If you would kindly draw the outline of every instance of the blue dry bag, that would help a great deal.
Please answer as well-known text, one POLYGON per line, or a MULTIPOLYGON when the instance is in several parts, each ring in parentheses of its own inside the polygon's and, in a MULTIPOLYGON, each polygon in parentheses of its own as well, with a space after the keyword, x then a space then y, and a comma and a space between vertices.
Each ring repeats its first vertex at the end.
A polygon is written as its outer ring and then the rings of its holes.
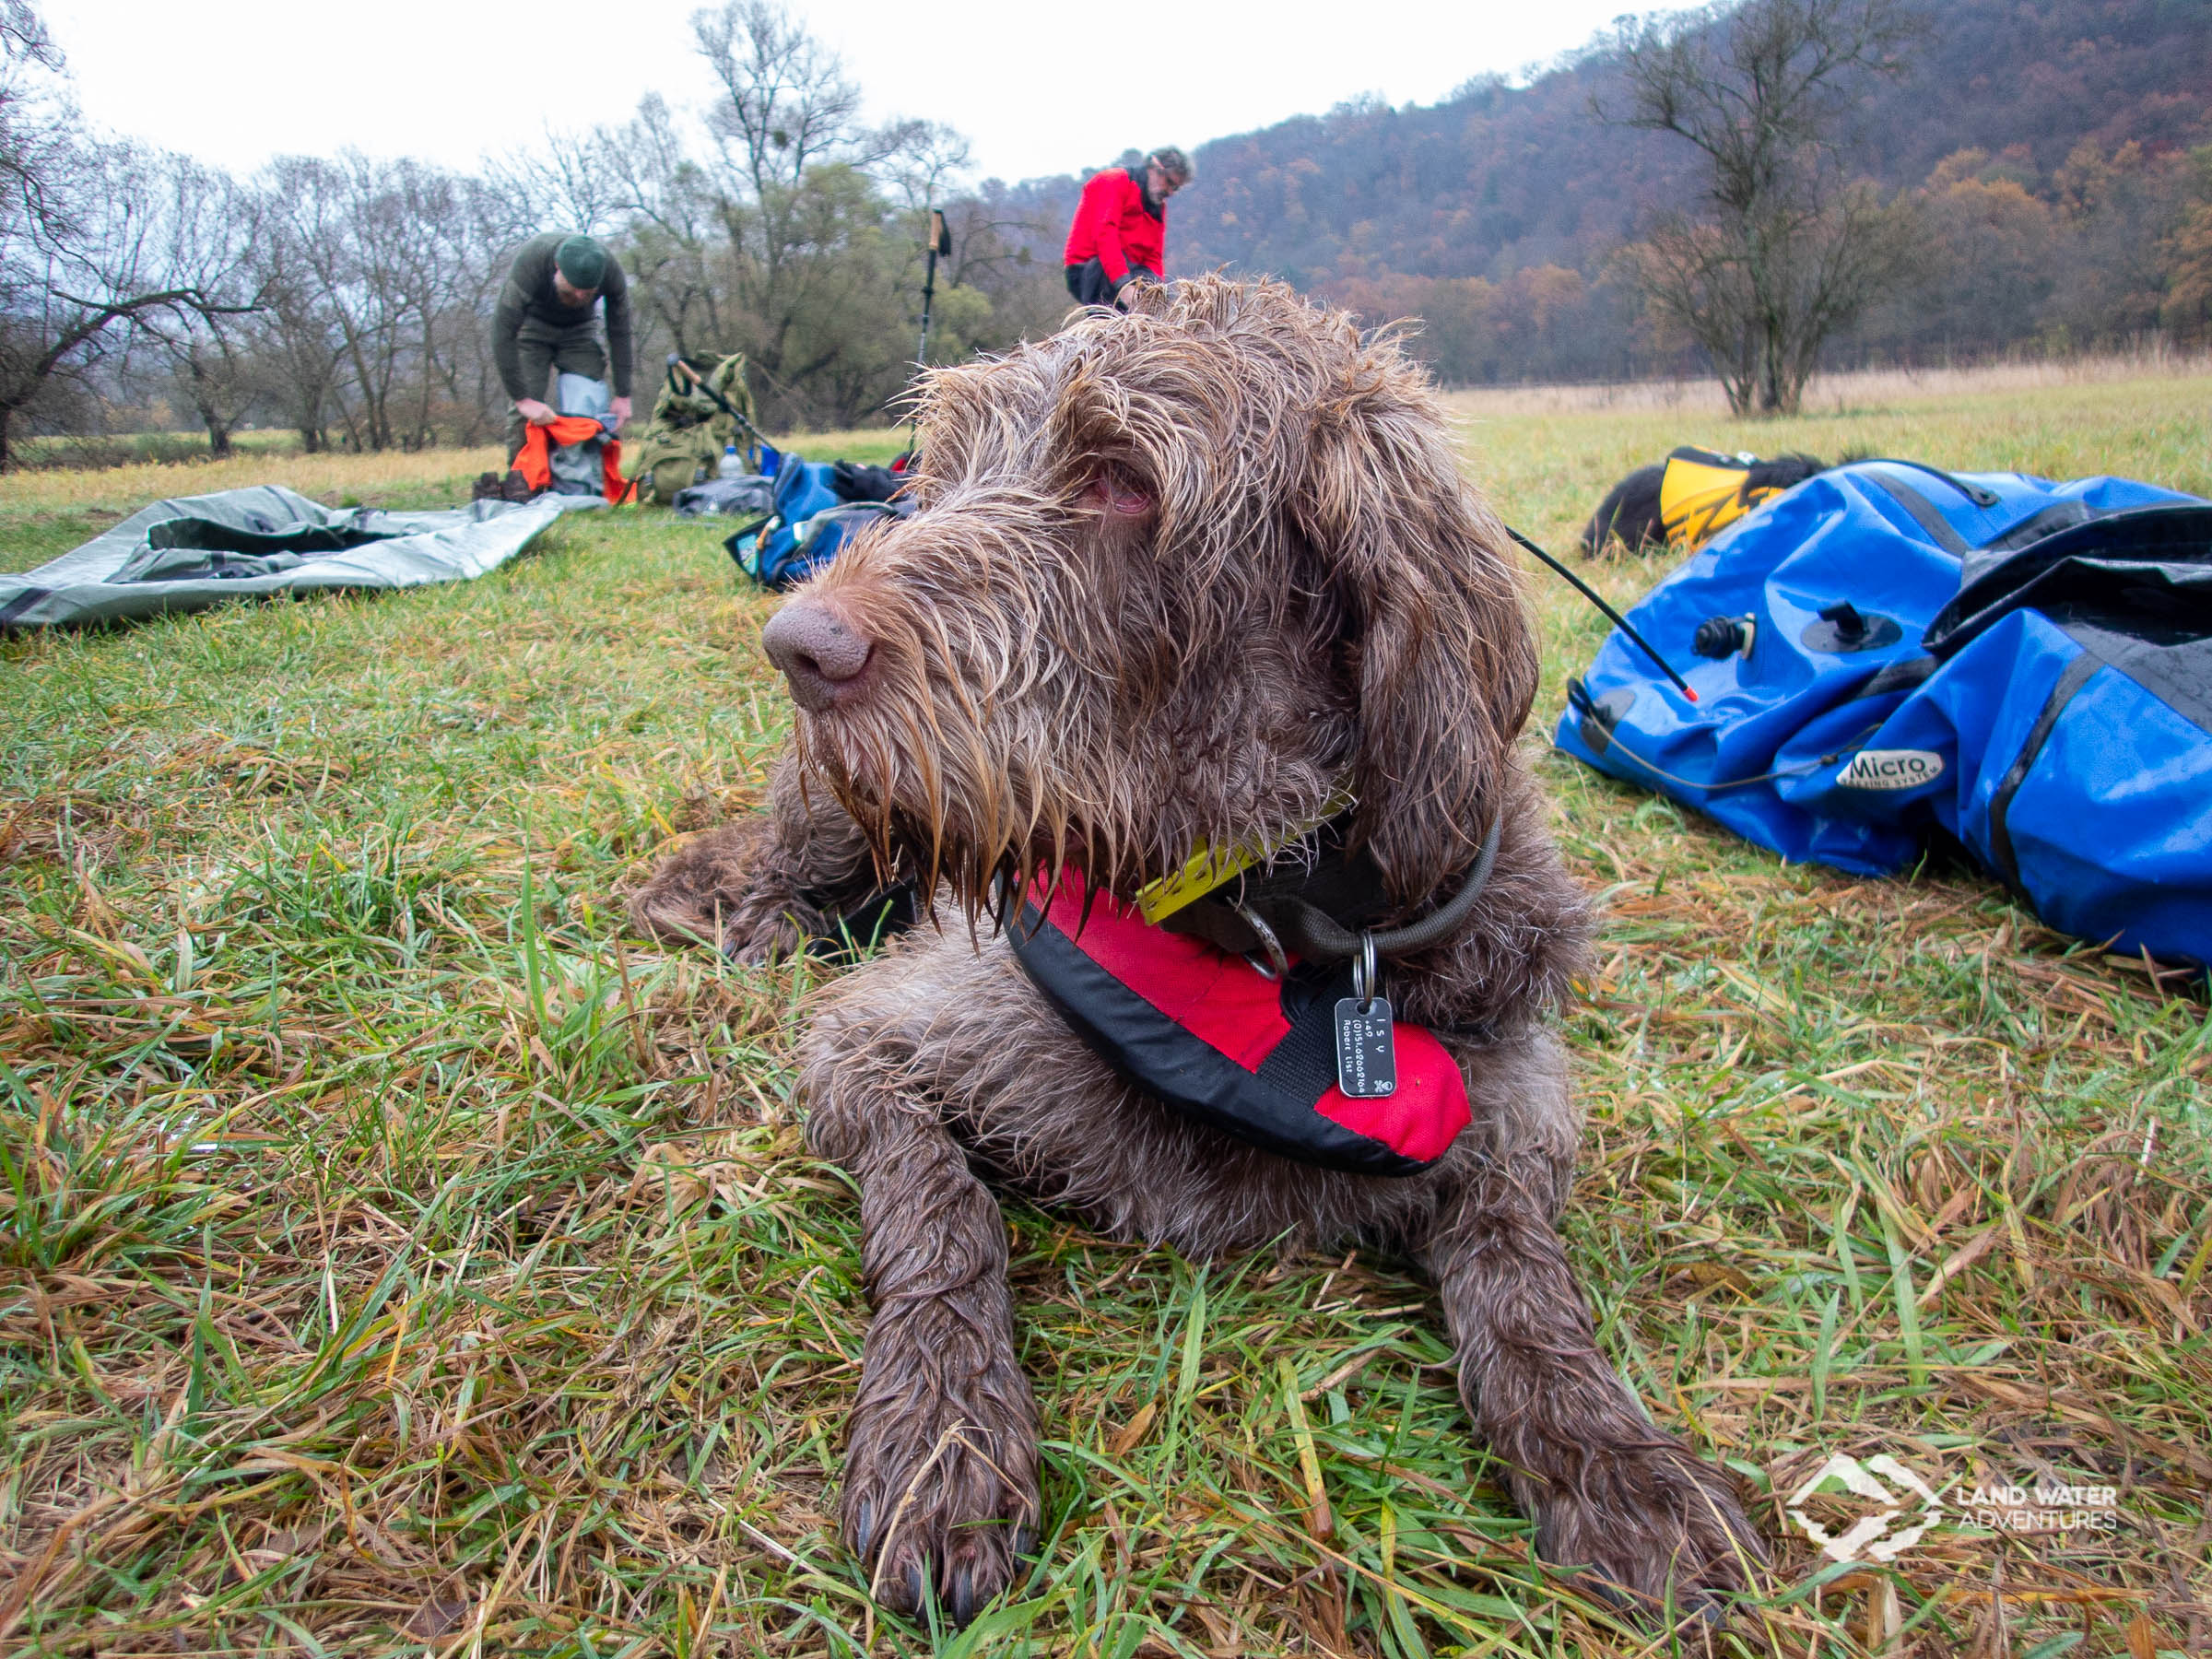
POLYGON ((772 477, 775 489, 773 514, 763 523, 747 526, 725 539, 725 547, 737 565, 765 586, 782 588, 799 582, 835 549, 833 546, 814 556, 807 552, 802 533, 807 521, 826 509, 837 506, 841 500, 832 485, 833 465, 808 462, 788 453, 780 454, 772 477))

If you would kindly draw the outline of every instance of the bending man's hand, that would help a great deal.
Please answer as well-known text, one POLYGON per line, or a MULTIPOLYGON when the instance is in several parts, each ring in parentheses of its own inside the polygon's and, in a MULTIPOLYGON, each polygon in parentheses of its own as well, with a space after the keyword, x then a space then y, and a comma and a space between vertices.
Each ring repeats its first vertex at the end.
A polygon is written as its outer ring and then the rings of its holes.
POLYGON ((1115 291, 1112 301, 1116 309, 1125 312, 1135 298, 1140 285, 1158 282, 1159 278, 1147 268, 1133 265, 1120 288, 1115 291))
POLYGON ((615 428, 618 431, 630 420, 632 412, 631 399, 627 396, 617 396, 611 400, 610 411, 615 428))
POLYGON ((514 406, 524 418, 526 423, 533 426, 544 426, 552 424, 557 418, 555 411, 541 401, 526 398, 516 400, 514 406))

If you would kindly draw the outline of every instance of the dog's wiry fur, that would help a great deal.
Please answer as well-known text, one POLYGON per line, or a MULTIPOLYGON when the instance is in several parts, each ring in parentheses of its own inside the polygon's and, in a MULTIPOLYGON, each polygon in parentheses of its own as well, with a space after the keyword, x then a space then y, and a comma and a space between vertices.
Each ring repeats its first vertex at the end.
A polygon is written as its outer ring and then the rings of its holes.
POLYGON ((855 898, 894 865, 938 884, 941 915, 828 989, 800 1048, 811 1144, 852 1172, 863 1192, 864 1265, 875 1312, 850 1432, 841 1524, 886 1602, 913 1607, 933 1593, 960 1619, 1009 1583, 1039 1512, 1036 1406, 1016 1356, 997 1184, 1073 1211, 1101 1232, 1211 1257, 1277 1241, 1399 1250, 1434 1275, 1457 1357, 1463 1399, 1537 1527, 1540 1551, 1640 1600, 1691 1605, 1745 1584, 1760 1550, 1727 1478, 1651 1424, 1604 1358, 1552 1219, 1567 1196, 1580 1130, 1560 1048, 1544 1024, 1584 956, 1588 920, 1512 747, 1535 691, 1535 649, 1500 527, 1464 485, 1433 394, 1396 347, 1277 287, 1203 280, 1145 292, 1128 317, 1089 316, 1009 358, 935 372, 927 388, 921 513, 850 549, 789 606, 783 661, 804 709, 771 815, 680 853, 633 901, 640 922, 754 957, 789 947, 806 918, 855 898), (1149 1099, 1084 1047, 1026 977, 990 920, 994 880, 1072 865, 1118 897, 1178 866, 1194 848, 1310 820, 1341 779, 1358 794, 1351 834, 1374 853, 1400 919, 1423 914, 1463 880, 1494 814, 1505 819, 1494 877, 1453 939, 1385 967, 1400 1018, 1438 1029, 1465 1072, 1474 1122, 1441 1159, 1416 1177, 1384 1180, 1315 1170, 1250 1148, 1149 1099), (830 684, 787 641, 830 626, 867 642, 865 666, 830 684))

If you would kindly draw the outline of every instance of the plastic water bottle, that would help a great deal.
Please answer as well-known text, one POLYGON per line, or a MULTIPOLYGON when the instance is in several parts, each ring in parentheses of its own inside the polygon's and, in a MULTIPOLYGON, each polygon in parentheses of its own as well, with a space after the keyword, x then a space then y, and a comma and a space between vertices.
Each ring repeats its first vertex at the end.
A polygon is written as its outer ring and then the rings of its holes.
POLYGON ((726 445, 720 463, 718 476, 724 477, 735 477, 743 476, 745 467, 736 446, 733 442, 726 445))

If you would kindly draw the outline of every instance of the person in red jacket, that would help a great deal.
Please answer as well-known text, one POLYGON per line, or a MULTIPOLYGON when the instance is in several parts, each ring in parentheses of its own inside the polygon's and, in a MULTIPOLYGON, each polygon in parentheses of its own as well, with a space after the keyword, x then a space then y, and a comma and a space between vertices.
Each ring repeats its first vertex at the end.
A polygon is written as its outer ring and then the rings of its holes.
POLYGON ((1065 252, 1065 278, 1071 294, 1081 305, 1120 305, 1122 292, 1133 279, 1160 281, 1164 271, 1164 209, 1167 199, 1194 178, 1192 166, 1182 151, 1171 146, 1153 150, 1138 168, 1108 168, 1085 183, 1065 252))

